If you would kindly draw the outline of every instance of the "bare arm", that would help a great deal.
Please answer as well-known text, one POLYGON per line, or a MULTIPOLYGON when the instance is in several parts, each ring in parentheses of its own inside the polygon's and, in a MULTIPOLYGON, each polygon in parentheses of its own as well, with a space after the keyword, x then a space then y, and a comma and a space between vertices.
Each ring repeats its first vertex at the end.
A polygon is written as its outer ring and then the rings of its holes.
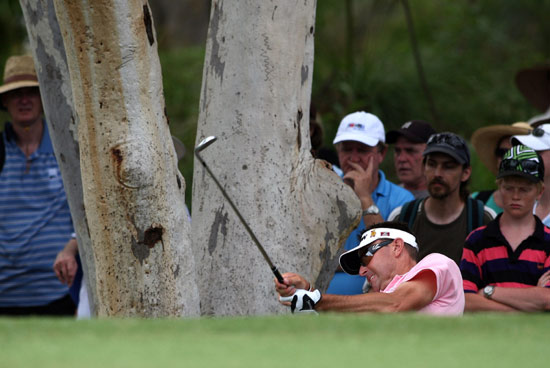
POLYGON ((511 312, 517 312, 517 310, 505 304, 500 303, 494 300, 490 300, 479 294, 471 293, 465 293, 465 311, 469 312, 486 311, 511 312))
MULTIPOLYGON (((346 183, 351 186, 361 202, 361 206, 363 211, 375 203, 372 198, 372 194, 378 184, 378 180, 375 180, 378 174, 374 168, 373 159, 372 156, 369 160, 369 165, 365 171, 360 165, 353 163, 349 164, 355 169, 347 173, 343 178, 346 183)), ((369 214, 362 217, 367 228, 372 225, 384 221, 380 214, 369 214)))
POLYGON ((72 238, 65 246, 63 250, 58 253, 54 262, 53 268, 56 275, 61 282, 67 284, 68 286, 72 285, 78 266, 76 260, 76 256, 78 252, 78 248, 76 239, 72 238))
POLYGON ((521 288, 495 287, 495 290, 492 296, 492 300, 504 304, 521 311, 531 312, 538 311, 550 310, 550 289, 542 287, 534 286, 536 287, 521 288))
POLYGON ((344 295, 335 295, 327 294, 323 295, 321 300, 316 306, 316 310, 321 311, 354 312, 397 312, 418 310, 429 304, 433 299, 437 290, 436 278, 433 272, 427 271, 421 273, 411 280, 402 284, 392 293, 372 293, 348 296, 344 295))

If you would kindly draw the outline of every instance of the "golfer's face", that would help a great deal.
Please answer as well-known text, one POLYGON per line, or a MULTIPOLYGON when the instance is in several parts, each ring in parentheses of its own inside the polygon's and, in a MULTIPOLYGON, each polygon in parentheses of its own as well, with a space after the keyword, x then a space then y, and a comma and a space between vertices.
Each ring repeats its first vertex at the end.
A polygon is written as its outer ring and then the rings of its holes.
POLYGON ((360 275, 367 278, 372 287, 375 292, 382 290, 387 285, 383 285, 383 281, 386 277, 386 272, 389 268, 388 259, 390 249, 386 246, 392 244, 394 240, 386 240, 382 239, 374 242, 367 247, 360 250, 361 266, 359 272, 360 275))

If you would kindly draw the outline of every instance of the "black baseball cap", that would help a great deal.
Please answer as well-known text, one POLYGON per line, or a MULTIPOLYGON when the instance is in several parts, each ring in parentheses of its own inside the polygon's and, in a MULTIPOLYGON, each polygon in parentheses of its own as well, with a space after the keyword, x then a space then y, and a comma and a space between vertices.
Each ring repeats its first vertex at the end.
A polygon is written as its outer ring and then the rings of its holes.
POLYGON ((403 124, 400 129, 396 130, 389 131, 386 135, 386 143, 392 144, 396 142, 399 136, 403 136, 408 140, 415 143, 426 143, 431 135, 436 133, 432 126, 427 122, 422 120, 412 120, 403 124))
POLYGON ((427 143, 427 146, 423 153, 423 157, 431 153, 443 153, 450 156, 460 164, 470 166, 470 155, 468 147, 463 138, 451 132, 435 133, 430 137, 427 143))

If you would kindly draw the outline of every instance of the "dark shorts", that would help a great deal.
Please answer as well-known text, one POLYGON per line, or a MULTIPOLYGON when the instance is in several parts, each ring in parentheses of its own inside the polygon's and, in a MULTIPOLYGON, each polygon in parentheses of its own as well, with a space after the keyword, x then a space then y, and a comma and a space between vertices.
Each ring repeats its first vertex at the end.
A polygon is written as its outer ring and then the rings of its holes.
POLYGON ((69 294, 68 294, 63 297, 43 306, 21 307, 0 307, 0 315, 23 316, 41 315, 46 316, 76 316, 76 306, 69 294))

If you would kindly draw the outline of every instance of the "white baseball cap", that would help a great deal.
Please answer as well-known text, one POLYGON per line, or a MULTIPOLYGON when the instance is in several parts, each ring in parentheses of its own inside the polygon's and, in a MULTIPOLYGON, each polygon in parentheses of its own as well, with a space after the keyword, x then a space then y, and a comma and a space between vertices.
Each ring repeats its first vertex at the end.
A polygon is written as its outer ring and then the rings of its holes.
POLYGON ((344 141, 356 141, 372 147, 377 145, 380 142, 385 142, 385 133, 383 124, 376 115, 362 111, 352 113, 344 117, 340 124, 333 143, 334 144, 344 141))
POLYGON ((543 124, 533 129, 528 135, 516 135, 512 136, 512 143, 514 144, 515 141, 522 143, 521 144, 531 148, 536 151, 541 151, 550 150, 550 124, 543 124))

